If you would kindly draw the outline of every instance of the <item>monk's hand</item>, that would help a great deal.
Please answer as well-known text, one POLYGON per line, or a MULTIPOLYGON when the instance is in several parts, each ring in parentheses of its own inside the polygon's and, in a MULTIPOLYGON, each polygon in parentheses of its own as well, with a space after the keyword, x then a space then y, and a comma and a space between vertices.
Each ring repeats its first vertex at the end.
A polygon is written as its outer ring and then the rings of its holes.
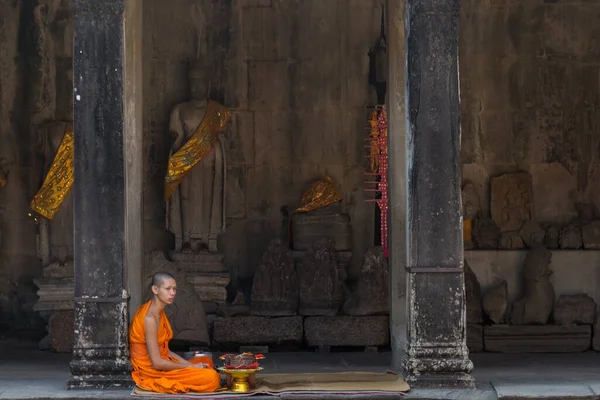
POLYGON ((192 364, 191 367, 197 368, 201 369, 208 368, 208 365, 204 363, 199 363, 195 364, 192 364))

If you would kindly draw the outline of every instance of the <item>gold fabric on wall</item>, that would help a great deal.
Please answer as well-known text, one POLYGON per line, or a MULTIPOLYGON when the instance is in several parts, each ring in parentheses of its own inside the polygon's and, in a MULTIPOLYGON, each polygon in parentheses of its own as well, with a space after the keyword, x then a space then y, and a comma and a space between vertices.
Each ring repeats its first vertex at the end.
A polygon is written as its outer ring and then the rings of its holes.
POLYGON ((30 207, 36 212, 49 220, 53 219, 70 190, 74 179, 74 141, 73 126, 70 122, 65 129, 65 133, 59 147, 54 159, 41 187, 36 194, 31 202, 30 207))

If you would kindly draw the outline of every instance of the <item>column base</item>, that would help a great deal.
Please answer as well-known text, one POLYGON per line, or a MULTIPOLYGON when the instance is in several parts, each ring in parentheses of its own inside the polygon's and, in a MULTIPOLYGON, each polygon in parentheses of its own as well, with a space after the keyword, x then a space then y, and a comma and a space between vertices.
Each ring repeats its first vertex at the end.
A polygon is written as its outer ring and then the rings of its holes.
POLYGON ((463 388, 475 388, 475 379, 469 374, 473 369, 473 363, 468 357, 468 352, 465 347, 459 346, 458 348, 450 347, 417 349, 409 347, 408 353, 402 360, 403 375, 411 387, 426 387, 431 388, 440 387, 463 388))
POLYGON ((135 384, 130 374, 109 374, 101 376, 95 375, 73 375, 67 382, 67 389, 95 389, 118 388, 132 388, 135 384))
POLYGON ((407 373, 405 372, 403 376, 407 383, 413 388, 450 388, 471 389, 475 389, 475 380, 470 374, 466 373, 423 373, 419 374, 413 373, 407 373))
POLYGON ((70 366, 72 374, 71 378, 67 382, 67 389, 84 388, 122 388, 133 387, 134 383, 130 372, 132 368, 129 360, 125 358, 107 359, 89 359, 79 358, 71 361, 70 366))

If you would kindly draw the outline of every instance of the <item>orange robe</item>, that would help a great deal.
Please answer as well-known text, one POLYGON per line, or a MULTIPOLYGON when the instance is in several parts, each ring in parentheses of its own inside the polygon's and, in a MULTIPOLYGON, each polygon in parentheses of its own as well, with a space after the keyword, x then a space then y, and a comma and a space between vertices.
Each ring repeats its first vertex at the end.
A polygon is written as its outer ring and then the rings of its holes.
MULTIPOLYGON (((150 300, 140 307, 133 318, 129 331, 130 347, 130 356, 133 367, 132 377, 136 384, 142 388, 151 391, 162 393, 213 392, 220 387, 220 377, 218 372, 214 370, 214 364, 209 357, 195 358, 192 362, 196 363, 201 362, 208 364, 211 368, 198 369, 193 367, 168 371, 162 371, 154 369, 147 350, 146 343, 144 319, 151 304, 150 300)), ((158 329, 158 341, 161 357, 172 362, 180 361, 170 356, 168 345, 173 336, 172 329, 164 311, 160 315, 160 321, 158 329)))

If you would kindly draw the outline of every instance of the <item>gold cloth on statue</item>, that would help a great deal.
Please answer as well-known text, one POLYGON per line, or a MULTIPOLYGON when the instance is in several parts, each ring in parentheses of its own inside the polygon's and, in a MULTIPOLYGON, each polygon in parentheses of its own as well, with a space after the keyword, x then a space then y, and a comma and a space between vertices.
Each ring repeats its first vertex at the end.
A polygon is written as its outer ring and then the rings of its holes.
MULTIPOLYGON (((379 146, 376 140, 372 140, 370 144, 370 160, 371 172, 375 174, 379 169, 379 159, 380 151, 379 146)), ((377 125, 378 119, 377 111, 373 110, 370 117, 369 122, 370 128, 369 137, 375 139, 379 138, 379 130, 377 125)))
POLYGON ((328 176, 315 182, 302 196, 299 207, 295 210, 298 212, 306 212, 327 206, 342 200, 342 196, 337 186, 331 177, 328 176))
POLYGON ((165 179, 164 197, 165 201, 169 198, 184 178, 191 170, 195 166, 210 152, 218 139, 218 135, 225 130, 231 118, 231 112, 224 106, 214 101, 209 100, 204 118, 190 139, 177 151, 169 158, 168 164, 168 168, 165 179))
POLYGON ((42 186, 38 191, 31 202, 30 207, 36 212, 49 220, 53 219, 70 190, 74 179, 74 141, 73 126, 70 122, 65 129, 65 133, 49 170, 45 178, 42 186))

